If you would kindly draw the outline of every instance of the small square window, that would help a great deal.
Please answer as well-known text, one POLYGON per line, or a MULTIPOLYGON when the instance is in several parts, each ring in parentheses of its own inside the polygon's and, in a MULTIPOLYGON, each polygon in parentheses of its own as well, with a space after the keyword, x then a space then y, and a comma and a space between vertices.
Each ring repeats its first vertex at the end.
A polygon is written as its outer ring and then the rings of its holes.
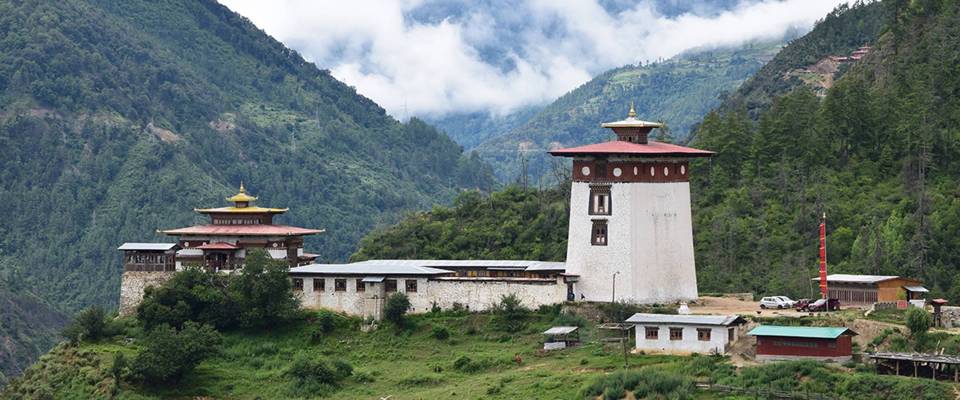
POLYGON ((670 334, 670 340, 683 340, 683 328, 669 328, 670 334))
POLYGON ((303 289, 303 279, 301 278, 293 278, 292 282, 293 284, 293 290, 296 291, 302 291, 303 289))
POLYGON ((337 292, 341 292, 346 291, 346 285, 347 287, 346 279, 335 279, 335 291, 337 292))
POLYGON ((314 278, 313 281, 313 291, 316 292, 321 292, 325 291, 325 279, 323 278, 314 278))
POLYGON ((659 327, 645 327, 645 338, 648 340, 657 340, 658 338, 659 327))
POLYGON ((363 281, 363 279, 356 279, 356 291, 359 292, 365 292, 365 284, 363 281))
POLYGON ((417 281, 415 280, 406 280, 405 283, 405 291, 414 293, 417 292, 417 281))
POLYGON ((397 281, 392 279, 389 279, 384 281, 384 288, 386 293, 390 293, 398 291, 397 290, 397 281))
POLYGON ((597 246, 606 246, 608 242, 607 221, 605 220, 593 220, 591 240, 591 244, 597 246))
POLYGON ((611 187, 610 185, 591 185, 590 188, 589 210, 588 215, 611 215, 611 197, 610 193, 611 187))
POLYGON ((697 329, 698 339, 700 341, 710 341, 711 339, 711 329, 705 328, 699 328, 697 329))

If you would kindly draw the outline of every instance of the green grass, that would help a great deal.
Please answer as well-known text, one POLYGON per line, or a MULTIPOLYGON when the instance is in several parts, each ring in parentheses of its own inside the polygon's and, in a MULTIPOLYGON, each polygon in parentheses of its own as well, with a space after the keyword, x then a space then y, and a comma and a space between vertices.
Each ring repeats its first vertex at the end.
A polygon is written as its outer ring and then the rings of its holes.
MULTIPOLYGON (((551 325, 553 315, 534 315, 520 333, 508 334, 491 327, 489 315, 445 313, 412 316, 414 328, 399 333, 389 326, 367 333, 358 331, 359 320, 338 317, 333 332, 322 334, 312 318, 267 331, 225 333, 222 353, 202 364, 177 385, 166 388, 145 387, 125 381, 116 395, 121 399, 209 397, 239 399, 301 397, 305 395, 343 399, 381 398, 406 399, 461 398, 472 399, 577 399, 591 387, 605 389, 611 373, 623 370, 623 354, 616 345, 605 348, 595 342, 598 333, 590 326, 585 327, 582 335, 585 345, 560 351, 541 353, 541 331, 551 325), (294 359, 302 356, 316 360, 345 361, 353 366, 354 374, 338 388, 323 387, 306 395, 286 373, 294 359), (449 339, 437 340, 431 335, 435 326, 444 326, 450 333, 449 339), (514 354, 520 354, 523 361, 519 366, 514 361, 514 354)), ((138 350, 137 343, 119 338, 101 343, 83 344, 77 348, 59 347, 29 370, 22 379, 16 380, 0 398, 19 398, 16 394, 33 393, 23 398, 107 398, 114 387, 109 371, 115 353, 122 353, 131 361, 138 350)), ((768 381, 770 372, 784 379, 783 388, 791 387, 789 376, 800 374, 821 384, 804 384, 804 388, 824 388, 844 380, 849 375, 874 375, 839 371, 837 366, 810 365, 749 368, 738 374, 726 358, 702 356, 632 355, 627 359, 633 375, 662 374, 697 381, 723 382, 736 385, 753 385, 757 379, 768 381)), ((698 399, 725 398, 718 393, 695 391, 691 395, 698 399)))

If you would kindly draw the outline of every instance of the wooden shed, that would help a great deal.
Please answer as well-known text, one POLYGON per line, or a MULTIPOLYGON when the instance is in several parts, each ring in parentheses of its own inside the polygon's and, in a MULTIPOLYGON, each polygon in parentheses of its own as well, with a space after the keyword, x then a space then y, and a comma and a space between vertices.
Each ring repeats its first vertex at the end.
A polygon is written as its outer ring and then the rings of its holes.
MULTIPOLYGON (((840 300, 841 306, 868 306, 875 303, 894 302, 900 300, 900 292, 904 293, 905 300, 912 300, 921 299, 927 291, 919 280, 895 276, 837 274, 827 275, 828 291, 828 298, 840 300)), ((820 278, 813 278, 815 282, 820 278)))

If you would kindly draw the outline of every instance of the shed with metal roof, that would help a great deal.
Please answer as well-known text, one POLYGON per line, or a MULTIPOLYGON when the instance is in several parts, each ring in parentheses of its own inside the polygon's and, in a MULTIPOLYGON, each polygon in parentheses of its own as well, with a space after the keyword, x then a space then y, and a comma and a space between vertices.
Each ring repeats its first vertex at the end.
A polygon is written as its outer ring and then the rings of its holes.
POLYGON ((850 359, 852 352, 852 336, 858 334, 846 327, 814 327, 792 326, 760 325, 747 334, 756 338, 756 356, 758 360, 816 359, 820 360, 842 362, 850 359))
MULTIPOLYGON (((868 306, 875 303, 895 302, 899 300, 913 300, 922 299, 926 291, 919 280, 898 276, 844 274, 831 274, 827 276, 828 292, 828 297, 832 299, 838 299, 843 306, 868 306)), ((811 280, 818 281, 819 276, 811 280)))
POLYGON ((738 315, 684 315, 637 313, 627 319, 626 323, 635 325, 636 349, 648 352, 659 352, 685 354, 694 353, 725 353, 729 345, 737 340, 740 335, 740 328, 746 321, 738 315))

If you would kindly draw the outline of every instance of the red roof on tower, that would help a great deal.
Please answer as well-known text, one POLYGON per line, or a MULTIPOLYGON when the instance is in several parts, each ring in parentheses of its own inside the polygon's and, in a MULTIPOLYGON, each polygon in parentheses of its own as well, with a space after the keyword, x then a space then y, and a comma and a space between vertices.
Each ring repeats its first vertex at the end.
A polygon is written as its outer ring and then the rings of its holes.
POLYGON ((616 140, 607 142, 587 145, 569 148, 558 149, 549 151, 550 155, 559 156, 602 155, 627 155, 653 157, 683 157, 687 158, 698 157, 711 157, 717 153, 677 145, 653 141, 651 140, 644 144, 616 140))

